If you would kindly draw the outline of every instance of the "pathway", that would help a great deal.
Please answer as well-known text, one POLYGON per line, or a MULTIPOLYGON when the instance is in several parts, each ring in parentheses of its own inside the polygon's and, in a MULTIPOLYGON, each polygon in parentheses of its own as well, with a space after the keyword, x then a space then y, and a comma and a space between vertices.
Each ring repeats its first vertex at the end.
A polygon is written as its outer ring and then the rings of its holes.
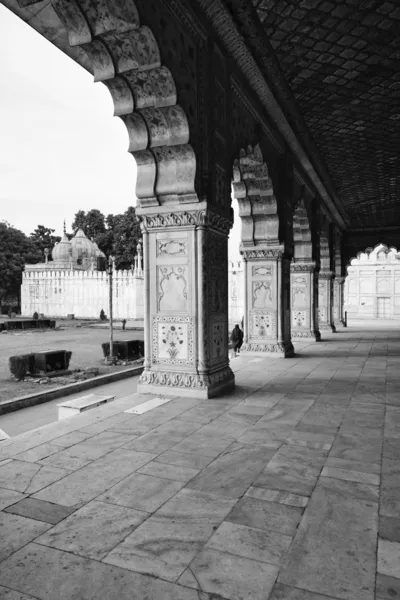
POLYGON ((391 600, 400 596, 400 328, 391 324, 387 329, 351 328, 329 336, 328 341, 302 347, 295 359, 279 360, 244 357, 233 360, 237 383, 236 392, 213 400, 176 399, 139 416, 124 411, 150 398, 136 393, 103 407, 0 443, 0 597, 9 600, 90 600, 391 600))

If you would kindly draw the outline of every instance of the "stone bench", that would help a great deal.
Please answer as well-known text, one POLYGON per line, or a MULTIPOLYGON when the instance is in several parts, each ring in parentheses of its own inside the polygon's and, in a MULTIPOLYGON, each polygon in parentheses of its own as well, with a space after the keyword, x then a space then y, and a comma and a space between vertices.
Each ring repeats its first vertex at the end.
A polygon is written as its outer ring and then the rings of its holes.
POLYGON ((73 416, 94 408, 114 400, 115 396, 108 396, 102 395, 90 394, 73 400, 66 401, 57 405, 58 409, 58 420, 73 416))

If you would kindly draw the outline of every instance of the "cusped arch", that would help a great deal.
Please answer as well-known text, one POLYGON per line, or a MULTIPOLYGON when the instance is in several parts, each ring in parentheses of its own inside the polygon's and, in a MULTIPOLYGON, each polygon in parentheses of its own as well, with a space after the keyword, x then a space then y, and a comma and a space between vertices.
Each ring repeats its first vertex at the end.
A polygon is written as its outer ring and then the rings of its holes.
POLYGON ((268 168, 263 158, 260 146, 257 143, 254 147, 250 145, 245 149, 240 149, 239 158, 234 161, 233 170, 232 189, 233 197, 238 200, 239 210, 239 215, 242 221, 242 246, 252 246, 266 244, 279 244, 279 219, 277 211, 277 202, 274 194, 272 182, 268 172, 268 168))
POLYGON ((110 91, 114 104, 114 114, 124 121, 129 137, 129 150, 136 160, 137 168, 136 194, 141 207, 174 203, 178 198, 186 202, 198 201, 195 189, 196 157, 193 149, 189 142, 189 124, 185 113, 178 103, 174 79, 168 68, 162 64, 158 44, 150 28, 141 24, 137 8, 134 0, 5 0, 6 6, 55 45, 94 75, 94 80, 103 82, 110 91))
POLYGON ((382 260, 391 261, 400 260, 400 253, 395 246, 388 246, 382 243, 378 243, 373 247, 367 247, 364 251, 358 252, 356 256, 350 259, 348 264, 346 266, 346 272, 348 275, 348 267, 356 267, 363 264, 372 264, 375 262, 381 262, 382 260))
POLYGON ((312 241, 311 230, 306 208, 302 198, 296 206, 293 215, 293 231, 294 253, 294 262, 312 262, 312 241))

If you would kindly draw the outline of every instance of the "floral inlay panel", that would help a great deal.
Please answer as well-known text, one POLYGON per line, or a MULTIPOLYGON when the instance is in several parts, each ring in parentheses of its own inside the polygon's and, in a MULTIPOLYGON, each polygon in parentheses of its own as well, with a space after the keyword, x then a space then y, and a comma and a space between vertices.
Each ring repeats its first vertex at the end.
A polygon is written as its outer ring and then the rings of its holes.
POLYGON ((193 319, 190 317, 165 317, 157 316, 153 318, 153 343, 152 362, 155 364, 159 363, 164 364, 173 364, 192 365, 194 362, 193 349, 193 319))

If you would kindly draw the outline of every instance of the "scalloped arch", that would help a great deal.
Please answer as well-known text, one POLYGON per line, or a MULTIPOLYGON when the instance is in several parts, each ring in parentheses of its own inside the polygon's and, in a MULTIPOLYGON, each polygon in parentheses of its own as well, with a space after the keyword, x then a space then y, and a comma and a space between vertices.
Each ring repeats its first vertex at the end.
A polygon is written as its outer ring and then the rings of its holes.
POLYGON ((95 81, 103 82, 107 86, 114 103, 114 115, 121 117, 128 131, 129 139, 129 150, 137 162, 137 175, 136 194, 141 207, 174 203, 178 201, 199 202, 195 189, 196 157, 193 149, 189 142, 189 128, 186 114, 177 102, 177 92, 173 76, 167 67, 161 64, 160 51, 156 40, 150 28, 141 24, 136 4, 130 0, 5 0, 6 6, 60 49, 93 74, 95 81))
POLYGON ((378 259, 379 254, 384 253, 387 257, 391 252, 395 256, 400 260, 400 253, 396 247, 387 245, 382 243, 378 243, 373 247, 367 247, 364 251, 358 252, 356 256, 350 259, 346 266, 346 273, 348 276, 348 267, 353 266, 358 266, 353 264, 353 261, 363 262, 363 256, 367 255, 369 261, 371 255, 375 254, 378 259))
POLYGON ((233 197, 238 200, 239 212, 242 222, 242 246, 249 246, 268 244, 279 244, 279 219, 277 211, 277 203, 274 193, 271 179, 259 145, 249 146, 245 149, 240 149, 239 158, 234 161, 232 185, 233 197))
POLYGON ((295 208, 293 216, 293 230, 294 252, 294 262, 300 262, 298 261, 308 262, 312 262, 312 241, 311 230, 306 208, 302 198, 295 208))

